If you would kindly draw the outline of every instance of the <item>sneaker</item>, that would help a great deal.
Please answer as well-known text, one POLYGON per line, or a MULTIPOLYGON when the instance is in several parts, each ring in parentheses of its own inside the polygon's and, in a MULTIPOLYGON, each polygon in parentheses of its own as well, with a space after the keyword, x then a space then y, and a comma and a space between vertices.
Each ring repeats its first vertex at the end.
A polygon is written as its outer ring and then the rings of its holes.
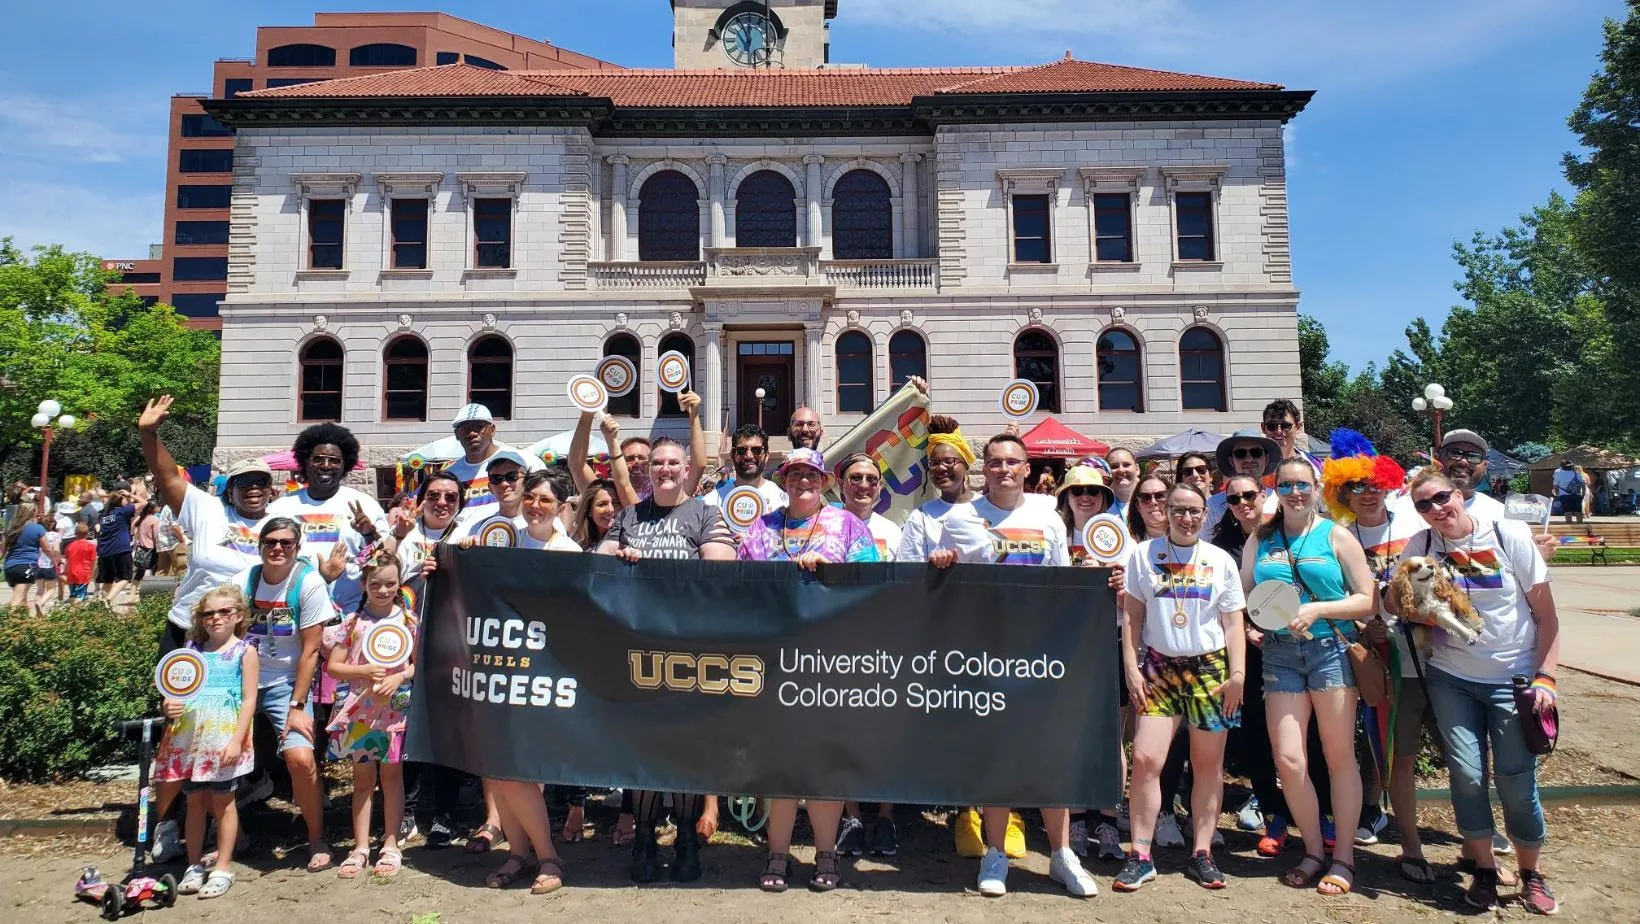
POLYGON ((1520 896, 1523 903, 1529 911, 1548 916, 1557 914, 1559 908, 1558 903, 1541 873, 1535 870, 1522 870, 1520 896))
POLYGON ((1379 836, 1386 828, 1388 824, 1388 818, 1381 808, 1374 806, 1369 806, 1363 810, 1363 815, 1354 837, 1354 843, 1358 846, 1371 846, 1379 843, 1379 836))
POLYGON ((1157 847, 1170 848, 1183 848, 1185 844, 1176 815, 1172 812, 1165 811, 1160 814, 1154 833, 1154 843, 1157 847))
POLYGON ((1260 830, 1264 825, 1264 819, 1257 796, 1252 796, 1248 800, 1237 813, 1237 823, 1240 830, 1252 832, 1260 830))
POLYGON ((1115 826, 1105 822, 1095 826, 1095 838, 1097 842, 1097 859, 1104 861, 1118 861, 1123 859, 1125 855, 1121 843, 1120 836, 1115 826))
POLYGON ((1069 848, 1077 857, 1086 858, 1089 852, 1086 820, 1076 820, 1071 823, 1069 837, 1069 848))
POLYGON ((1257 845, 1257 852, 1264 857, 1277 857, 1284 849, 1287 842, 1289 830, 1288 821, 1281 815, 1271 815, 1265 826, 1265 833, 1257 845))
POLYGON ((1223 874, 1216 865, 1208 852, 1199 851, 1192 854, 1186 866, 1185 873, 1187 877, 1196 881, 1205 888, 1212 890, 1223 889, 1227 884, 1223 874))
POLYGON ((981 895, 989 897, 998 897, 1006 894, 1006 880, 1009 868, 1008 857, 1000 850, 989 846, 981 860, 977 883, 978 890, 981 895))
POLYGON ((1336 846, 1336 827, 1334 819, 1330 816, 1323 816, 1321 823, 1323 838, 1325 846, 1330 850, 1336 846))
POLYGON ((1134 892, 1139 890, 1145 883, 1155 879, 1157 874, 1153 862, 1147 858, 1141 858, 1136 855, 1130 855, 1126 863, 1113 882, 1114 890, 1120 892, 1134 892))
POLYGON ((263 802, 271 798, 274 793, 274 786, 272 778, 264 771, 250 786, 242 790, 236 798, 236 804, 239 808, 263 802))
POLYGON ((1464 901, 1472 907, 1485 911, 1495 910, 1499 905, 1498 886, 1498 874, 1496 868, 1480 868, 1475 871, 1470 886, 1463 896, 1464 901))
POLYGON ((1511 841, 1501 832, 1494 832, 1492 839, 1492 851, 1494 855, 1508 855, 1514 852, 1514 848, 1511 841))
POLYGON ((840 856, 853 857, 863 856, 865 851, 865 834, 863 825, 858 817, 846 816, 842 819, 836 843, 836 851, 840 856))
POLYGON ((1050 863, 1050 879, 1064 885, 1070 895, 1084 898, 1096 896, 1098 892, 1097 881, 1082 865, 1077 855, 1066 847, 1053 852, 1050 863))
POLYGON ((898 849, 898 841, 896 824, 890 819, 880 817, 874 824, 872 830, 870 848, 871 855, 877 857, 892 857, 897 855, 898 849))
POLYGON ((453 838, 453 831, 450 825, 450 819, 446 816, 441 815, 435 817, 427 833, 426 846, 432 849, 443 849, 449 846, 453 838))
POLYGON ((150 849, 151 862, 158 864, 166 863, 183 855, 184 851, 180 839, 179 826, 175 819, 159 822, 155 829, 153 842, 150 849))

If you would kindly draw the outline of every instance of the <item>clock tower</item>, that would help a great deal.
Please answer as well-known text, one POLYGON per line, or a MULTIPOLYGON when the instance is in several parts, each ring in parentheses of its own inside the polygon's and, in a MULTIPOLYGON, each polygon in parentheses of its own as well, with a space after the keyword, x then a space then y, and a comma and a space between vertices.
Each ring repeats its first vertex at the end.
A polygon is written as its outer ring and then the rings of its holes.
POLYGON ((812 68, 822 67, 829 61, 829 21, 835 17, 838 0, 670 0, 674 13, 674 62, 677 69, 812 68))

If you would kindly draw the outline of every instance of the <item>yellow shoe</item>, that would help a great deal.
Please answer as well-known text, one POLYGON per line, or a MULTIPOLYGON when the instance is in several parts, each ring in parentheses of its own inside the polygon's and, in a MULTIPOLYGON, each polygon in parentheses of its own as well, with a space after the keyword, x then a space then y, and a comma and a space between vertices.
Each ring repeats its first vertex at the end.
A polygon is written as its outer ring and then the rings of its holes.
POLYGON ((1025 857, 1027 852, 1025 830, 1022 817, 1018 812, 1010 811, 1008 826, 1005 839, 1004 852, 1007 857, 1015 859, 1025 857))
POLYGON ((985 851, 982 827, 981 813, 975 807, 967 807, 960 810, 954 822, 953 829, 956 853, 960 857, 974 859, 982 857, 985 851))

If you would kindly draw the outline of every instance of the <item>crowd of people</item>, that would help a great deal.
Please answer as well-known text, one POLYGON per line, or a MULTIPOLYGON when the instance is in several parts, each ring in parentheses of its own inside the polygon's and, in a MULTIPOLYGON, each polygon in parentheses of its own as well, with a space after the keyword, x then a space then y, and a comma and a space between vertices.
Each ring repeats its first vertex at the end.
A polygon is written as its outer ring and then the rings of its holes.
POLYGON ((182 557, 174 551, 187 539, 158 502, 154 501, 144 480, 128 480, 121 476, 108 488, 94 487, 79 494, 77 500, 53 504, 40 488, 16 481, 6 493, 12 517, 0 538, 4 551, 4 571, 13 605, 29 605, 41 612, 61 601, 90 599, 93 595, 111 604, 121 603, 150 573, 169 573, 182 557))
MULTIPOLYGON (((1284 399, 1267 407, 1261 426, 1148 470, 1124 448, 1068 466, 1048 496, 1027 490, 1032 461, 1015 431, 972 444, 952 418, 931 416, 925 468, 937 494, 898 523, 876 512, 884 475, 869 454, 827 459, 819 416, 805 407, 792 416, 792 450, 773 466, 767 434, 751 424, 733 432, 726 478, 711 477, 694 395, 679 400, 692 422, 690 442, 621 436, 615 418, 583 413, 566 464, 551 466, 497 440, 494 417, 481 404, 464 406, 451 425, 465 452, 387 508, 345 483, 361 452, 354 434, 334 423, 307 427, 292 446, 302 488, 282 497, 264 461, 234 463, 218 498, 188 483, 157 434, 171 399, 151 401, 138 423, 155 497, 191 543, 161 649, 194 647, 224 666, 196 699, 164 705, 171 724, 156 761, 156 858, 187 856, 181 891, 216 897, 232 887, 237 798, 269 786, 253 767, 255 717, 267 720, 307 828, 308 871, 392 876, 404 865, 403 842, 424 821, 428 847, 450 846, 465 773, 403 760, 403 735, 416 664, 386 669, 363 658, 363 634, 384 621, 417 632, 438 544, 487 545, 643 558, 787 562, 806 571, 828 562, 915 561, 1045 567, 1103 566, 1082 545, 1082 527, 1095 515, 1113 513, 1127 526, 1130 550, 1109 572, 1119 601, 1126 798, 1115 805, 1043 810, 1052 879, 1079 898, 1099 891, 1083 857, 1120 864, 1112 888, 1131 893, 1157 877, 1156 849, 1187 849, 1186 876, 1212 890, 1228 885, 1214 859, 1227 765, 1248 777, 1254 796, 1237 811, 1238 826, 1259 834, 1258 855, 1280 858, 1296 828, 1303 855, 1280 876, 1285 885, 1341 896, 1355 886, 1354 847, 1376 843, 1388 822, 1380 807, 1386 793, 1400 831, 1399 875, 1416 884, 1436 881, 1418 835, 1414 763, 1426 724, 1443 743, 1472 906, 1490 908, 1512 887, 1529 910, 1552 915, 1559 907, 1538 865, 1546 831, 1513 683, 1530 678, 1532 711, 1554 704, 1559 632, 1546 561, 1554 553, 1485 494, 1487 441, 1467 429, 1446 434, 1436 464, 1410 476, 1356 435, 1336 436, 1326 457, 1308 455, 1300 409, 1284 399), (1426 657, 1410 644, 1386 586, 1400 559, 1433 556, 1466 591, 1486 626, 1474 645, 1442 637, 1426 657), (1366 734, 1351 651, 1357 641, 1393 654, 1389 693, 1397 707, 1388 774, 1357 756, 1366 734), (339 858, 325 837, 319 763, 328 756, 354 768, 353 851, 339 858), (1246 618, 1248 593, 1269 581, 1292 585, 1302 603, 1286 628, 1262 630, 1246 618), (719 510, 736 487, 756 489, 766 512, 742 533, 730 528, 719 510), (607 472, 591 464, 587 448, 595 425, 609 446, 607 472), (371 793, 380 786, 384 827, 372 862, 371 793), (1504 835, 1494 835, 1488 788, 1494 781, 1504 814, 1504 835), (206 817, 218 819, 217 851, 205 853, 206 817), (1188 781, 1188 839, 1175 811, 1188 781), (185 832, 172 816, 181 795, 188 804, 185 832), (1500 871, 1497 854, 1515 854, 1517 874, 1500 871)), ((484 822, 464 838, 468 852, 507 851, 487 883, 553 893, 565 884, 555 842, 582 838, 585 792, 503 780, 482 780, 484 822), (569 799, 564 829, 554 838, 546 800, 569 799)), ((700 849, 720 825, 718 795, 626 791, 613 838, 632 847, 632 880, 701 878, 700 849), (656 831, 669 814, 678 834, 669 863, 663 862, 656 831)), ((816 851, 809 889, 830 892, 845 879, 844 857, 898 852, 894 806, 805 799, 816 851)), ((1005 895, 1016 812, 980 806, 979 893, 1005 895)), ((794 878, 793 837, 800 800, 772 799, 767 803, 767 860, 757 886, 783 892, 794 878)))

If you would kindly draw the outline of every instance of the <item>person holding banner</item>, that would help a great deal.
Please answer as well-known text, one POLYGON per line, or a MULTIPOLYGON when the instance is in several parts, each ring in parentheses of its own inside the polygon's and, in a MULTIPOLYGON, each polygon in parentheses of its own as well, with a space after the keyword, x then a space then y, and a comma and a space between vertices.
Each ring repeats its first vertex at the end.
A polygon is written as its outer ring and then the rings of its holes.
POLYGON ((574 516, 569 537, 585 551, 595 551, 612 526, 621 506, 618 500, 619 494, 615 482, 609 479, 596 479, 585 487, 574 502, 574 516))
POLYGON ((837 479, 841 486, 845 509, 866 523, 874 539, 880 560, 891 561, 896 559, 902 538, 902 529, 891 520, 876 511, 883 487, 882 475, 875 460, 867 453, 860 452, 849 455, 837 468, 837 479))
POLYGON ((525 478, 522 502, 522 511, 527 530, 518 537, 518 548, 573 552, 583 551, 569 536, 558 514, 563 499, 558 496, 554 477, 549 471, 533 471, 525 478))
MULTIPOLYGON (((926 463, 929 480, 941 494, 910 513, 903 525, 897 559, 908 561, 929 561, 941 547, 942 524, 954 511, 966 509, 976 496, 967 483, 971 468, 977 460, 955 419, 947 416, 936 415, 929 418, 926 463)), ((947 550, 948 556, 954 560, 955 550, 947 550)))
POLYGON ((1190 759, 1194 772, 1191 812, 1195 840, 1185 874, 1209 890, 1224 888, 1226 879, 1211 858, 1212 838, 1222 802, 1224 748, 1228 730, 1237 726, 1245 678, 1243 619, 1245 604, 1237 563, 1229 553, 1200 540, 1208 495, 1195 480, 1172 487, 1166 502, 1170 525, 1167 536, 1142 542, 1133 553, 1134 578, 1126 584, 1123 659, 1128 695, 1140 712, 1133 748, 1133 777, 1130 787, 1133 851, 1113 884, 1116 891, 1134 892, 1157 875, 1151 856, 1151 835, 1161 804, 1160 775, 1179 725, 1188 727, 1190 759))
MULTIPOLYGON (((822 453, 811 449, 794 449, 774 475, 788 499, 783 509, 768 513, 752 523, 739 545, 738 558, 743 561, 788 561, 807 571, 814 571, 821 563, 870 562, 879 561, 874 540, 866 524, 843 508, 829 506, 823 498, 829 476, 822 453)), ((810 879, 810 889, 819 892, 835 890, 841 882, 839 856, 835 849, 843 805, 841 801, 809 799, 806 804, 816 847, 815 875, 810 879)), ((759 878, 760 889, 772 892, 785 892, 791 872, 791 841, 798 805, 797 799, 770 799, 767 828, 769 851, 766 867, 759 878)), ((736 454, 737 465, 745 456, 736 454)), ((737 432, 737 447, 743 443, 737 432)))
POLYGON ((1355 751, 1357 695, 1347 649, 1356 632, 1356 622, 1376 612, 1377 586, 1360 543, 1351 533, 1319 515, 1316 467, 1306 458, 1296 457, 1281 462, 1276 471, 1280 510, 1276 517, 1260 526, 1244 547, 1242 561, 1243 588, 1250 592, 1257 583, 1276 582, 1296 587, 1302 601, 1288 627, 1268 633, 1263 640, 1265 698, 1276 762, 1285 798, 1304 839, 1306 857, 1282 877, 1283 884, 1306 889, 1320 877, 1317 893, 1332 896, 1347 894, 1354 885, 1353 837, 1361 812, 1362 782, 1355 751), (1312 713, 1316 719, 1331 781, 1331 803, 1339 836, 1330 861, 1323 859, 1324 845, 1320 807, 1308 774, 1307 729, 1312 713))

